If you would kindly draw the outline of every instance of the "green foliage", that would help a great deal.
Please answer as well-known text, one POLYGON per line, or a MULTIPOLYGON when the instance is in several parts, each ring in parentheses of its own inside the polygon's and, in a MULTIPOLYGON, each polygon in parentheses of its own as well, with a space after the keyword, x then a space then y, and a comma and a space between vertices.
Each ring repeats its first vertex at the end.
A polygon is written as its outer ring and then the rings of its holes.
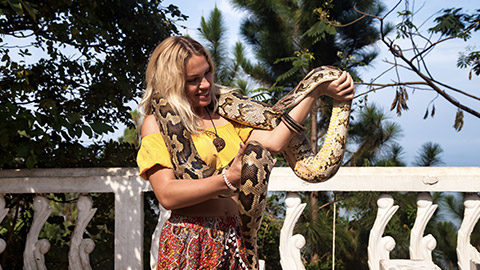
MULTIPOLYGON (((87 167, 136 167, 136 146, 127 142, 114 141, 106 138, 121 122, 131 128, 138 124, 135 115, 131 115, 128 103, 139 97, 143 91, 142 81, 149 54, 160 41, 178 31, 172 21, 186 19, 174 5, 163 7, 159 1, 134 0, 116 1, 69 1, 55 0, 39 1, 9 0, 0 2, 0 118, 0 165, 2 169, 16 168, 87 167)), ((49 194, 50 206, 55 209, 41 232, 40 237, 48 238, 52 247, 46 255, 47 268, 68 269, 68 249, 77 214, 74 204, 78 195, 49 194)), ((7 240, 7 248, 1 255, 1 265, 3 269, 21 269, 23 264, 22 255, 26 236, 31 226, 33 211, 32 206, 33 194, 5 195, 6 207, 12 209, 1 224, 0 237, 7 240)), ((113 269, 113 243, 114 221, 113 194, 91 194, 96 212, 85 233, 85 237, 95 241, 95 251, 89 256, 93 269, 113 269)), ((153 228, 151 219, 145 223, 153 228)))
POLYGON ((475 73, 475 75, 480 76, 480 51, 474 51, 474 47, 467 47, 467 52, 461 52, 459 57, 457 61, 457 67, 462 68, 466 68, 470 66, 471 66, 471 69, 469 73, 469 78, 471 81, 473 71, 475 73))
POLYGON ((299 51, 295 51, 293 57, 289 57, 277 59, 274 64, 281 62, 292 62, 292 68, 280 75, 278 77, 274 85, 282 81, 286 80, 294 75, 299 72, 304 73, 308 72, 308 69, 312 62, 315 58, 312 53, 307 50, 309 49, 303 49, 299 51))
POLYGON ((349 136, 352 141, 358 145, 357 149, 353 152, 345 163, 351 166, 376 166, 377 163, 380 166, 385 166, 386 160, 394 161, 399 164, 402 160, 398 160, 401 150, 394 146, 395 140, 401 136, 401 127, 396 123, 389 121, 387 116, 373 103, 362 108, 359 113, 358 117, 355 121, 351 121, 349 131, 349 136), (381 155, 386 151, 387 155, 381 155))
POLYGON ((422 145, 420 151, 419 149, 418 154, 415 158, 413 165, 426 167, 427 166, 437 166, 443 164, 443 161, 442 161, 440 156, 443 151, 443 150, 439 144, 431 142, 427 142, 422 145))
POLYGON ((396 167, 401 167, 406 166, 406 163, 402 160, 403 153, 404 155, 404 150, 402 146, 395 142, 390 145, 385 148, 387 148, 386 153, 383 158, 380 159, 375 162, 375 166, 396 167))
POLYGON ((124 132, 123 136, 119 137, 118 140, 121 143, 125 142, 135 146, 136 149, 138 149, 140 145, 140 140, 141 114, 138 110, 134 110, 130 112, 131 117, 134 123, 134 127, 129 127, 124 130, 124 132))
POLYGON ((398 12, 398 15, 402 17, 402 21, 398 24, 396 25, 397 33, 397 38, 406 38, 410 37, 412 32, 414 32, 418 31, 418 29, 413 23, 411 19, 413 15, 413 13, 409 10, 405 10, 401 12, 398 12))
POLYGON ((237 88, 237 91, 242 94, 256 99, 260 99, 264 100, 264 91, 256 89, 255 94, 249 87, 249 81, 242 69, 251 67, 249 62, 245 56, 245 51, 242 43, 237 41, 233 49, 233 60, 228 55, 226 45, 227 41, 226 36, 227 32, 221 12, 215 7, 211 12, 209 17, 206 20, 202 15, 201 24, 201 28, 198 29, 201 35, 206 42, 206 47, 212 57, 216 67, 215 74, 215 82, 219 84, 237 88))
POLYGON ((216 7, 210 12, 210 16, 206 20, 202 15, 201 22, 201 27, 198 29, 200 33, 202 38, 207 42, 206 47, 210 54, 216 66, 215 81, 221 84, 225 84, 227 82, 231 80, 229 70, 226 44, 226 30, 223 17, 219 9, 216 7))
MULTIPOLYGON (((376 53, 369 47, 379 38, 379 32, 373 27, 371 18, 365 18, 354 23, 350 23, 358 19, 358 15, 353 9, 354 1, 302 1, 298 2, 285 0, 263 1, 249 1, 237 0, 232 2, 238 8, 248 11, 249 15, 243 22, 241 26, 241 34, 254 53, 257 63, 241 62, 242 69, 250 75, 265 88, 273 85, 279 87, 274 91, 270 91, 272 95, 269 102, 274 103, 292 89, 305 75, 312 68, 322 65, 335 65, 351 71, 358 67, 368 64, 376 57, 376 53)), ((384 9, 378 1, 363 1, 357 4, 358 9, 378 14, 384 9)))
POLYGON ((428 30, 433 33, 439 33, 443 36, 454 36, 466 40, 470 38, 471 36, 469 31, 465 31, 466 29, 466 23, 470 22, 471 16, 466 14, 462 13, 461 14, 462 8, 449 8, 449 9, 443 9, 444 15, 437 17, 434 21, 438 24, 428 30))
POLYGON ((269 193, 267 200, 267 204, 266 208, 258 235, 259 259, 265 260, 266 268, 269 269, 281 269, 280 262, 279 248, 280 240, 280 233, 283 223, 283 218, 285 215, 285 209, 281 203, 285 197, 284 193, 273 192, 275 193, 269 193))
POLYGON ((334 35, 336 34, 336 30, 335 26, 329 23, 325 20, 320 20, 314 24, 305 32, 303 37, 312 39, 312 44, 314 44, 325 38, 328 35, 334 35))
MULTIPOLYGON (((1 21, 0 30, 2 37, 0 41, 0 117, 5 120, 0 123, 1 158, 0 163, 1 168, 65 167, 94 166, 101 155, 94 156, 88 153, 91 145, 104 147, 109 143, 103 137, 113 131, 119 122, 132 127, 127 103, 140 96, 144 69, 150 52, 162 39, 176 32, 172 19, 185 19, 175 6, 164 7, 155 2, 141 0, 137 1, 105 2, 101 1, 69 1, 53 0, 38 2, 16 0, 0 2, 1 21), (64 159, 65 153, 70 153, 74 158, 64 159), (76 164, 79 159, 83 165, 76 164)), ((121 144, 113 144, 109 147, 122 146, 121 144)))

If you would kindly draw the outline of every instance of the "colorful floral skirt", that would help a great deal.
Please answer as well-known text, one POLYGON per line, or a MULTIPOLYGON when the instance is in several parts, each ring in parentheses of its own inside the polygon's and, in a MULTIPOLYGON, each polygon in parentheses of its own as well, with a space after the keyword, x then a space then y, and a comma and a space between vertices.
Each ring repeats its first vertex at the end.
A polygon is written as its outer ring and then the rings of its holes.
POLYGON ((226 269, 231 270, 246 269, 244 262, 242 258, 245 258, 245 248, 242 244, 239 232, 239 216, 219 217, 186 217, 173 214, 163 227, 160 237, 160 245, 157 268, 158 270, 169 269, 226 269))

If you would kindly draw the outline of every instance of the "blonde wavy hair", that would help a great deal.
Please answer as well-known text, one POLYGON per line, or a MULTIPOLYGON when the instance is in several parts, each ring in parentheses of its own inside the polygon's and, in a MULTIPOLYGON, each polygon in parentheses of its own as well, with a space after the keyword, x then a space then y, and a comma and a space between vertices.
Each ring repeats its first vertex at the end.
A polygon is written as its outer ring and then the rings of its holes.
MULTIPOLYGON (((183 119, 183 123, 187 130, 192 133, 199 133, 203 131, 201 119, 195 114, 185 94, 186 70, 186 62, 194 55, 201 56, 205 56, 213 73, 214 71, 214 64, 208 52, 200 43, 189 37, 177 36, 173 36, 162 41, 155 49, 150 57, 147 67, 145 80, 146 86, 145 92, 139 106, 144 115, 148 115, 152 114, 152 97, 154 93, 158 93, 166 99, 172 107, 175 112, 183 119)), ((212 101, 208 107, 214 111, 216 111, 218 104, 216 97, 217 89, 212 82, 211 91, 212 101)))

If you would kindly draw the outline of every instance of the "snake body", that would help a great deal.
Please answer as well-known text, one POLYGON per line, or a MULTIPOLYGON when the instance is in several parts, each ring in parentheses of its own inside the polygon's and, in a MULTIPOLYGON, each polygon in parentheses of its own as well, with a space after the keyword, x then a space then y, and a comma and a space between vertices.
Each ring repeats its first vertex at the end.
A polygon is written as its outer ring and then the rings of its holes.
MULTIPOLYGON (((242 240, 247 250, 247 257, 243 259, 248 269, 258 269, 257 246, 257 232, 260 226, 266 202, 268 180, 273 164, 272 156, 260 143, 253 141, 248 141, 242 161, 241 183, 238 192, 238 207, 241 220, 241 228, 242 240)), ((322 182, 333 176, 341 165, 345 148, 350 109, 350 102, 342 102, 334 101, 331 118, 324 144, 318 153, 313 153, 304 133, 296 134, 282 153, 297 176, 309 182, 322 182)), ((218 113, 223 117, 251 127, 270 130, 281 124, 281 117, 285 110, 296 105, 320 84, 337 79, 342 71, 334 67, 323 66, 315 69, 308 73, 295 89, 273 106, 260 102, 239 94, 229 88, 216 85, 220 89, 218 113)), ((190 135, 183 126, 181 119, 164 98, 154 92, 152 108, 162 135, 171 157, 176 177, 180 179, 199 179, 219 174, 220 171, 209 167, 199 156, 194 146, 190 135)), ((230 196, 234 194, 230 193, 223 196, 230 196)))

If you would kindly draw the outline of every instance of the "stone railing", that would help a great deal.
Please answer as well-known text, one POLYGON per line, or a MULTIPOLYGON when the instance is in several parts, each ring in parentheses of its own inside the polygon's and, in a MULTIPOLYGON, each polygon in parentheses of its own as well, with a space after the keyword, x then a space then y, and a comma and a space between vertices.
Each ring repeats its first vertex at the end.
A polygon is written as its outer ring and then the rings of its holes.
MULTIPOLYGON (((424 235, 424 229, 437 207, 433 203, 429 192, 466 192, 464 219, 458 232, 457 247, 458 263, 459 269, 475 269, 480 263, 480 254, 470 243, 470 235, 480 216, 480 199, 477 193, 480 192, 480 167, 447 167, 425 168, 410 167, 394 168, 349 168, 345 167, 340 169, 336 176, 326 182, 315 184, 307 183, 297 178, 289 168, 275 168, 272 173, 268 191, 286 191, 286 215, 280 238, 280 248, 281 264, 283 269, 304 269, 301 258, 300 251, 305 243, 304 237, 300 235, 292 235, 294 226, 305 206, 297 192, 314 191, 374 191, 385 192, 377 199, 378 207, 377 218, 370 232, 368 251, 369 269, 439 269, 432 261, 432 252, 437 244, 432 235, 424 235), (391 196, 386 192, 418 192, 417 204, 418 208, 416 220, 411 232, 410 245, 410 260, 390 260, 389 255, 395 245, 395 240, 389 236, 383 236, 384 229, 397 209, 391 196)), ((47 199, 41 194, 50 193, 114 193, 115 207, 115 228, 114 251, 115 269, 143 269, 143 193, 151 190, 149 184, 138 176, 138 170, 131 168, 83 168, 74 169, 0 170, 0 225, 9 210, 5 208, 4 194, 28 193, 37 195, 34 200, 34 218, 28 234, 23 256, 25 269, 45 269, 44 255, 50 250, 50 243, 45 239, 38 239, 39 233, 51 212, 47 199)), ((88 196, 81 196, 77 202, 78 214, 75 228, 72 236, 68 258, 70 269, 91 269, 89 263, 89 254, 94 251, 95 243, 90 239, 83 239, 83 233, 90 220, 95 214, 96 208, 88 196)), ((158 238, 159 227, 168 216, 168 211, 162 211, 153 239, 158 238)), ((158 249, 158 240, 152 240, 152 262, 158 249)), ((0 257, 7 244, 0 238, 0 257)))

